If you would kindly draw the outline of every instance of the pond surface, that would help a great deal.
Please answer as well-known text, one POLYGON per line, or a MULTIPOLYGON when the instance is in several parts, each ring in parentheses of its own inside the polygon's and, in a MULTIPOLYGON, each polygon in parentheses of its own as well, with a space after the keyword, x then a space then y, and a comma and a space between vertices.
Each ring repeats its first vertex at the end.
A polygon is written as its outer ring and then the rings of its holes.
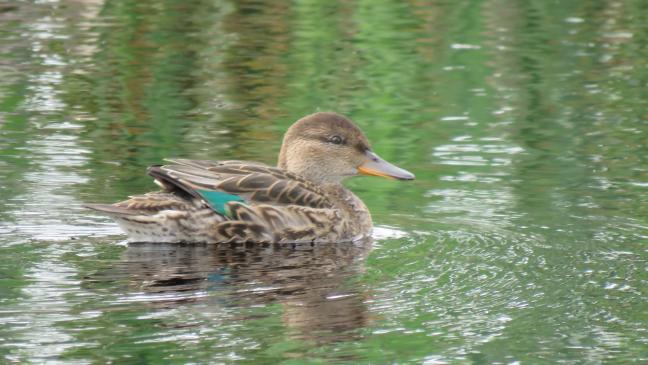
POLYGON ((364 363, 491 364, 643 364, 648 362, 648 9, 644 0, 545 2, 488 0, 467 2, 379 0, 266 2, 203 0, 53 0, 0 2, 0 364, 364 363), (155 188, 144 169, 166 157, 257 160, 274 165, 283 131, 295 120, 316 110, 332 110, 351 116, 365 131, 378 154, 417 174, 411 184, 366 177, 350 179, 347 184, 368 204, 377 226, 372 242, 297 247, 129 244, 112 220, 80 207, 83 202, 111 202, 155 188))

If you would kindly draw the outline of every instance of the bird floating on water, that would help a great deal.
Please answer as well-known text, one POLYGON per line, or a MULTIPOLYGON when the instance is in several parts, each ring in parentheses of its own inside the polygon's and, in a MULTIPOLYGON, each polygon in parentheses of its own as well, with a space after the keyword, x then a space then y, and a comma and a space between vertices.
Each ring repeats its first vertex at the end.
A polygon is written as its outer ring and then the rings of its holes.
POLYGON ((359 174, 372 175, 402 180, 414 180, 413 174, 382 159, 371 150, 368 140, 357 126, 347 118, 336 113, 320 112, 305 117, 294 123, 285 133, 276 168, 258 162, 169 159, 168 164, 151 166, 147 171, 163 190, 131 197, 127 200, 113 204, 86 204, 87 207, 110 215, 129 236, 130 241, 137 242, 240 243, 244 242, 267 243, 334 242, 359 239, 371 235, 372 218, 364 203, 341 183, 345 178, 359 174))

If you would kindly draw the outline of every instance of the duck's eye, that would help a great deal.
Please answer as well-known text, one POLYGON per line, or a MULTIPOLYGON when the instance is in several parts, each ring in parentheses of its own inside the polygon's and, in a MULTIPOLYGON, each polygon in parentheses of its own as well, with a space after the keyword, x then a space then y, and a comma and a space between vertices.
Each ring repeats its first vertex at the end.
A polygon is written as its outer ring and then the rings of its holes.
POLYGON ((329 142, 334 144, 339 145, 343 144, 343 138, 337 135, 333 135, 335 136, 330 137, 329 142))

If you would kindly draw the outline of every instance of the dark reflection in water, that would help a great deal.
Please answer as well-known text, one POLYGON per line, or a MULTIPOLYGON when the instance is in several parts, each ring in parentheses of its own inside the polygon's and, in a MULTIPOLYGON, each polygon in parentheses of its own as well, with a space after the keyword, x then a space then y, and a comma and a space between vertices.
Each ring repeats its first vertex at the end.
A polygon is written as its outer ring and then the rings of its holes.
POLYGON ((324 343, 357 338, 357 329, 365 327, 369 322, 365 301, 366 297, 354 283, 353 278, 364 271, 364 260, 371 247, 371 241, 363 241, 352 244, 308 245, 283 246, 277 245, 187 245, 142 243, 130 244, 123 254, 120 260, 107 269, 86 277, 83 285, 90 290, 108 281, 124 282, 128 289, 117 297, 111 304, 117 308, 124 306, 128 311, 135 303, 158 309, 171 309, 193 303, 207 302, 231 308, 281 303, 283 321, 294 338, 324 343))

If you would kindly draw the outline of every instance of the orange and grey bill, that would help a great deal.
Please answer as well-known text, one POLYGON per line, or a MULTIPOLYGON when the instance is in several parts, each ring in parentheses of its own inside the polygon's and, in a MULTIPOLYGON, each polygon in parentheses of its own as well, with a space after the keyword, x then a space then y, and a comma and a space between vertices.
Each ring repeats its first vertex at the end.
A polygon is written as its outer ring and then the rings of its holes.
POLYGON ((416 177, 412 173, 396 166, 384 160, 371 151, 366 151, 365 156, 366 154, 367 159, 365 163, 358 167, 359 173, 363 175, 369 175, 402 180, 412 180, 416 177))

